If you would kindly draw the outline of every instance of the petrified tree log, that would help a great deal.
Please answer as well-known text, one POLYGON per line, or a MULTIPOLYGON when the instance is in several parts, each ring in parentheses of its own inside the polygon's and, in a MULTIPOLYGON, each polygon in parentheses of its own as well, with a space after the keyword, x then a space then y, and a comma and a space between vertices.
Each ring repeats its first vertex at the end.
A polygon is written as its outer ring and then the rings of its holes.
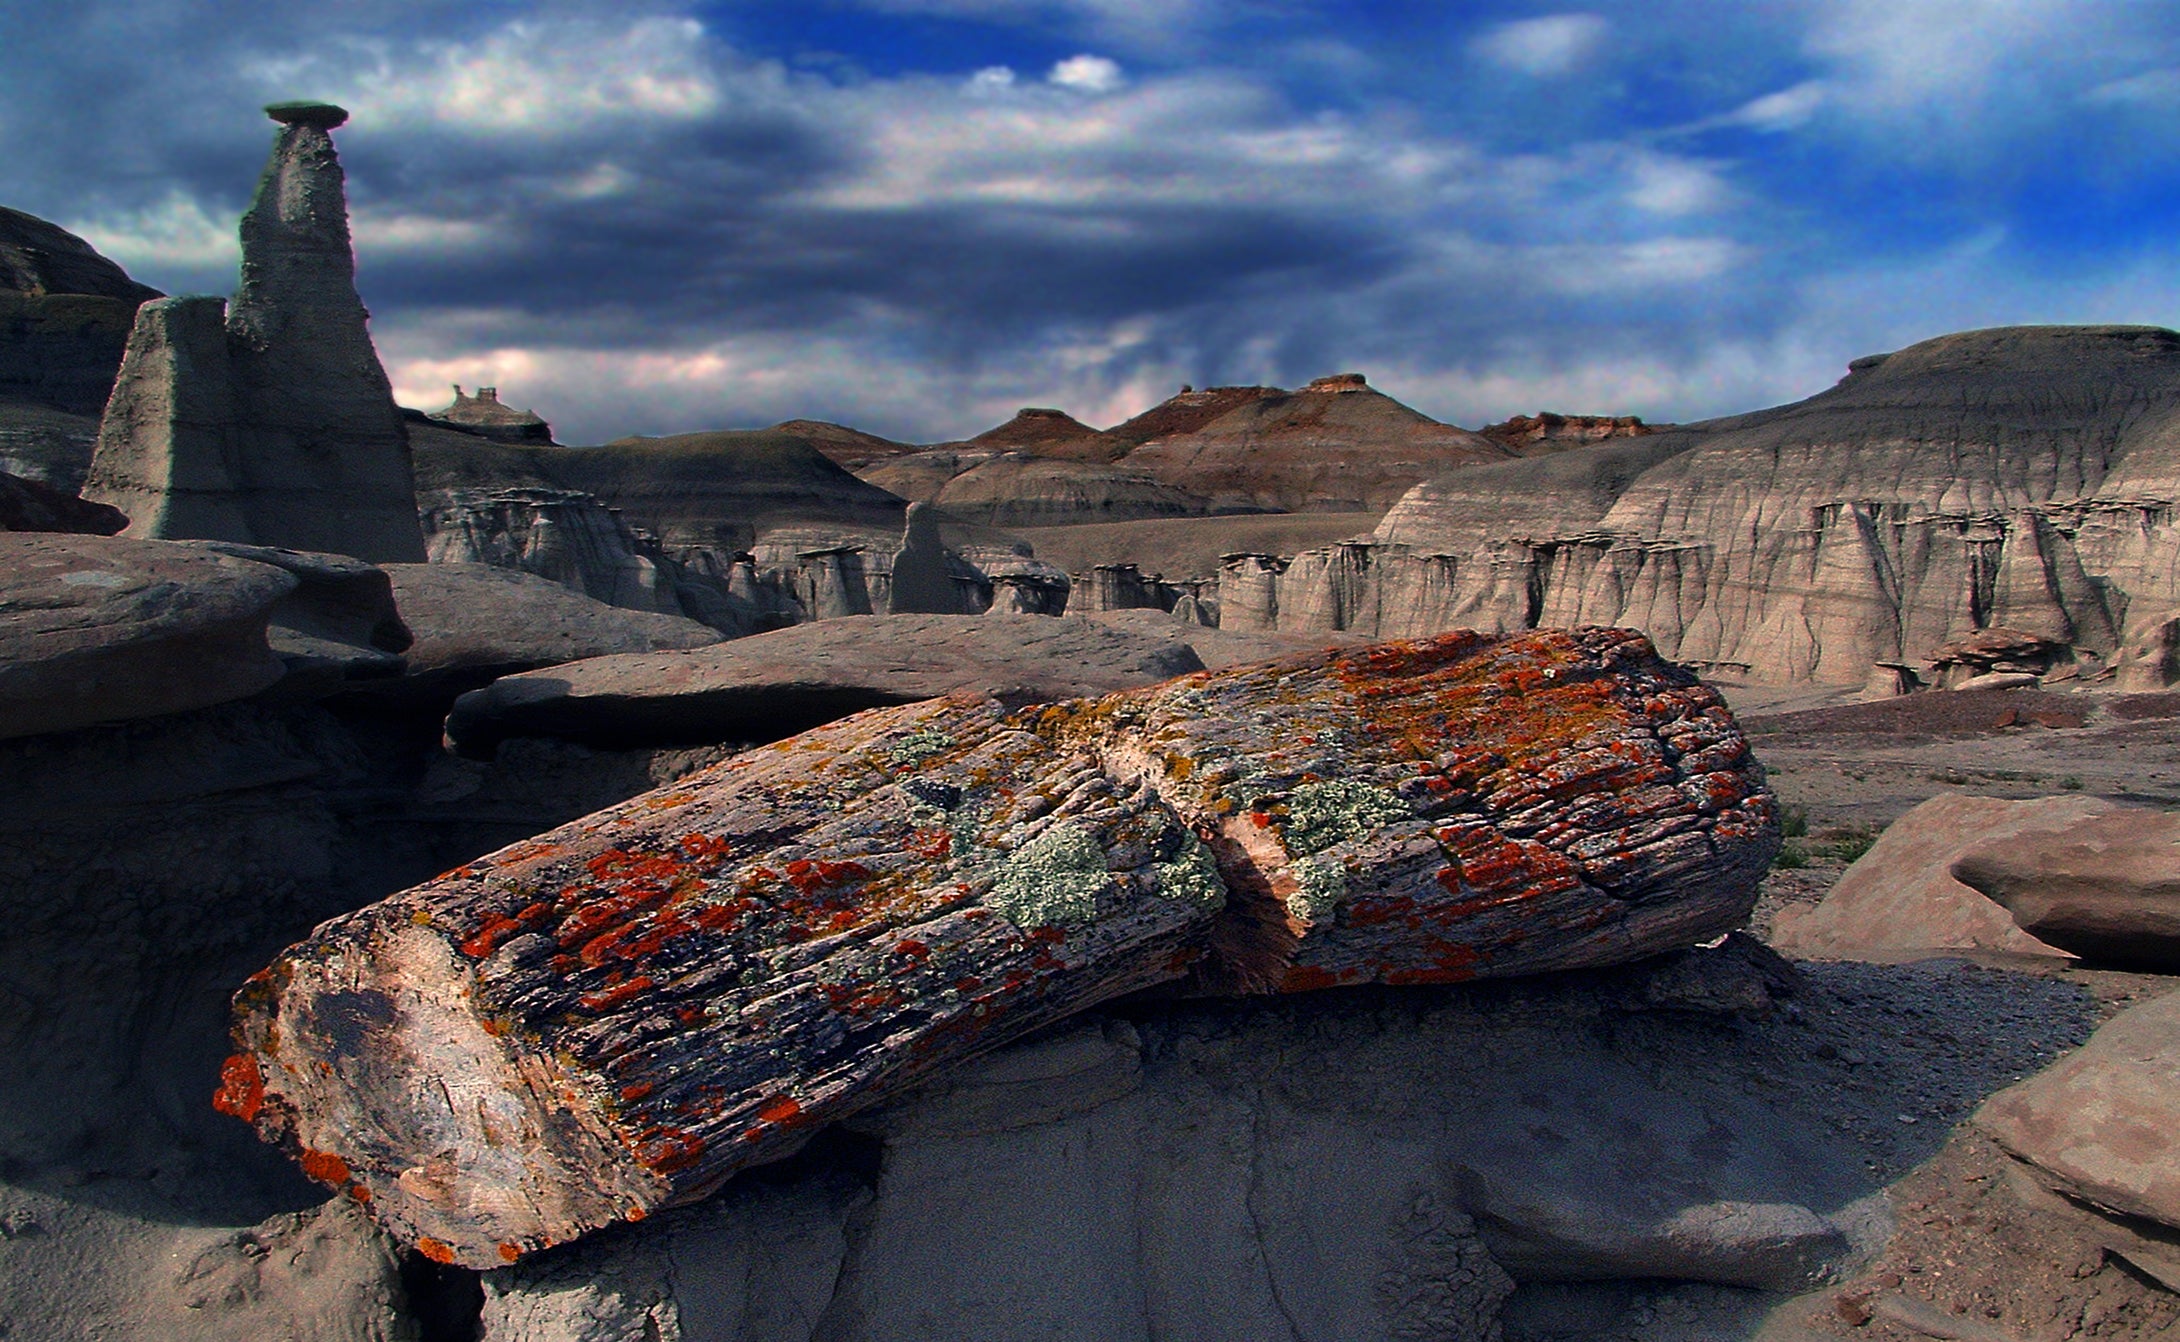
POLYGON ((706 1194, 741 1167, 787 1154, 817 1126, 881 1099, 935 1069, 1113 995, 1192 976, 1203 989, 1283 992, 1337 984, 1439 982, 1626 961, 1738 926, 1778 842, 1773 807, 1757 767, 1718 697, 1625 630, 1490 637, 1464 633, 1210 672, 1096 699, 1010 709, 992 700, 951 699, 869 712, 743 755, 322 926, 237 995, 237 1047, 217 1100, 431 1257, 481 1268, 706 1194))

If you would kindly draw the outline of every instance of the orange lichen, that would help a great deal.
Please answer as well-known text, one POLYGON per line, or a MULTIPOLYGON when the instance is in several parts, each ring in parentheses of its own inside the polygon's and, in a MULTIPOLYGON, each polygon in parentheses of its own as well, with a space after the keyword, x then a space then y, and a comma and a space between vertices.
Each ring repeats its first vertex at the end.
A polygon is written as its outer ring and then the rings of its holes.
POLYGON ((522 1256, 522 1250, 518 1245, 508 1242, 501 1242, 496 1246, 498 1255, 502 1261, 511 1264, 517 1262, 522 1256))
POLYGON ((456 1261, 456 1254, 450 1246, 435 1238, 425 1236, 418 1239, 415 1246, 418 1252, 426 1258, 443 1265, 453 1265, 456 1261))
POLYGON ((603 1011, 611 1009, 656 986, 653 980, 647 975, 639 975, 626 981, 608 987, 600 991, 586 994, 579 998, 580 1003, 586 1010, 603 1011))
POLYGON ((235 1054, 226 1059, 221 1068, 221 1082, 212 1099, 213 1107, 218 1111, 241 1119, 246 1122, 254 1122, 264 1102, 264 1082, 255 1054, 235 1054))
POLYGON ((304 1148, 297 1161, 305 1175, 319 1182, 331 1185, 344 1185, 351 1181, 351 1171, 345 1160, 335 1154, 304 1148))

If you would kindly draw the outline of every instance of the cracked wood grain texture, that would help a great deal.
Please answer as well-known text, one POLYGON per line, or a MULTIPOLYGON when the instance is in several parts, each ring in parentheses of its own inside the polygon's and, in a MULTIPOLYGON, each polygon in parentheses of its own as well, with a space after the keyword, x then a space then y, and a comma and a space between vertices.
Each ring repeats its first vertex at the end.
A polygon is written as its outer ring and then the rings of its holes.
POLYGON ((789 1154, 814 1130, 962 1059, 1097 1002, 1164 982, 1204 991, 1293 991, 1349 984, 1446 982, 1628 961, 1737 927, 1779 839, 1763 776, 1718 697, 1629 631, 1590 629, 1493 638, 1471 633, 1303 655, 1089 699, 1022 707, 960 697, 867 712, 738 757, 325 924, 252 979, 236 997, 236 1051, 215 1099, 430 1257, 482 1268, 707 1194, 742 1167, 789 1154))

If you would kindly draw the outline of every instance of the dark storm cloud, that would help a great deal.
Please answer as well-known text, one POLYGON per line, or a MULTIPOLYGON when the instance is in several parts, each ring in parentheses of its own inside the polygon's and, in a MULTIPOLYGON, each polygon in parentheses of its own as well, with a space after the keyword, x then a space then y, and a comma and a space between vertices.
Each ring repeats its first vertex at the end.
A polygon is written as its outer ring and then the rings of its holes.
POLYGON ((153 1, 0 16, 0 200, 79 228, 147 280, 175 290, 232 287, 234 226, 272 137, 258 106, 284 96, 329 96, 356 112, 338 138, 350 175, 362 285, 383 354, 406 396, 441 396, 445 381, 500 381, 581 438, 814 414, 926 439, 973 431, 1019 403, 1057 403, 1109 423, 1187 381, 1281 381, 1356 367, 1435 414, 1472 420, 1546 406, 1687 418, 1814 391, 1851 355, 1980 320, 2162 318, 2169 229, 2148 227, 2070 273, 2025 272, 2010 247, 2035 221, 1950 164, 2081 159, 2086 177, 2121 173, 2092 131, 2110 123, 2147 136, 2173 63, 2154 9, 2056 0, 1807 3, 1721 26, 1693 4, 1499 5, 1494 21, 1392 5, 1341 25, 1301 0, 1236 9, 1130 0, 865 0, 866 8, 984 27, 977 51, 1018 32, 1036 59, 949 69, 942 28, 928 51, 827 55, 737 48, 722 32, 792 32, 799 10, 759 0, 715 6, 712 28, 670 5, 188 4, 153 1))

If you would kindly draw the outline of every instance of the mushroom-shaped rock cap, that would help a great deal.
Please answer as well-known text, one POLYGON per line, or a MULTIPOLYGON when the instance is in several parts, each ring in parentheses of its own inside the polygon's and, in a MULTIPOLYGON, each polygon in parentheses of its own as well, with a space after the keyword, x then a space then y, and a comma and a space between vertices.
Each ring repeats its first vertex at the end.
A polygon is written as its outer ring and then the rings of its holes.
POLYGON ((266 114, 274 121, 291 125, 298 124, 315 126, 329 130, 344 124, 349 115, 346 109, 327 103, 305 100, 275 103, 265 107, 266 114))

